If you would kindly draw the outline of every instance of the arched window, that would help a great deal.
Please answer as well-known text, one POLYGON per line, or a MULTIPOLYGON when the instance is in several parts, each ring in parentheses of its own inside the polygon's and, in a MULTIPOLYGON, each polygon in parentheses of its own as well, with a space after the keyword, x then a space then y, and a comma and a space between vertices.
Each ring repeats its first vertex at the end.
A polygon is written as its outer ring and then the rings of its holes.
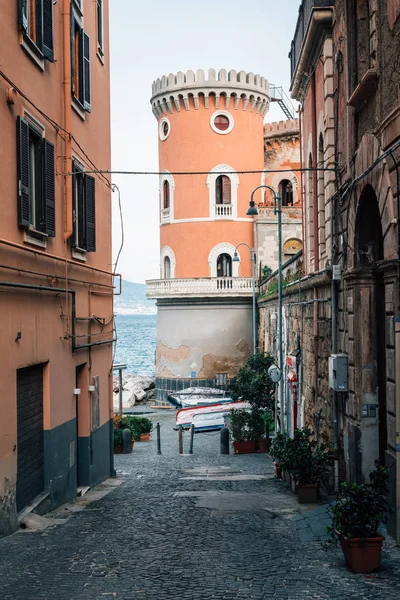
POLYGON ((220 254, 217 259, 217 277, 232 277, 232 259, 230 255, 226 254, 220 254))
POLYGON ((231 182, 230 178, 226 175, 219 175, 216 180, 216 204, 220 205, 223 204, 231 204, 231 182))
POLYGON ((293 206, 293 187, 292 183, 288 180, 282 180, 279 185, 279 188, 282 200, 282 206, 286 207, 291 206, 293 206))
POLYGON ((164 279, 170 279, 171 277, 171 262, 169 256, 166 256, 164 259, 164 279))
POLYGON ((168 181, 164 179, 163 186, 163 208, 165 209, 170 208, 170 185, 168 181))

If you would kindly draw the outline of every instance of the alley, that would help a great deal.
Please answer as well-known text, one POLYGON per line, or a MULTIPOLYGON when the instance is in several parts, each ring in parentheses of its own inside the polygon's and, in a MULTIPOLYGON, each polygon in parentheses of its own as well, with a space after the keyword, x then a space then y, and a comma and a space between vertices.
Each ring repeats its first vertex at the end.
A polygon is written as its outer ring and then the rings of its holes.
MULTIPOLYGON (((177 432, 173 431, 174 415, 172 411, 152 415, 154 422, 161 422, 162 456, 157 456, 155 439, 148 443, 136 443, 132 455, 116 456, 117 480, 92 490, 86 495, 48 515, 53 525, 43 530, 21 532, 0 541, 0 599, 5 600, 78 600, 123 599, 127 600, 222 599, 348 599, 381 598, 387 600, 400 598, 399 550, 391 541, 386 541, 381 570, 371 576, 355 575, 346 570, 340 549, 331 549, 326 553, 319 540, 324 534, 327 507, 301 508, 284 483, 274 479, 270 460, 266 455, 223 456, 219 455, 219 434, 212 433, 195 435, 193 455, 178 456, 177 432)), ((186 433, 184 452, 188 451, 188 437, 186 433)))

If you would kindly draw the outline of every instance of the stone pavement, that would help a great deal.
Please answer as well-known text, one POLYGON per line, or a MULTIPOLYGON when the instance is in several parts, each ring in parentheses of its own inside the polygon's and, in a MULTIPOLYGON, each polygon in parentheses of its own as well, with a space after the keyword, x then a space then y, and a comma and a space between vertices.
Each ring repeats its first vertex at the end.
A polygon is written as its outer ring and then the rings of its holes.
MULTIPOLYGON (((177 434, 173 429, 174 412, 162 411, 151 416, 161 423, 163 456, 156 455, 156 442, 136 443, 132 455, 116 456, 117 477, 47 516, 44 520, 34 518, 33 529, 0 540, 0 600, 113 600, 207 600, 211 599, 242 600, 293 599, 304 600, 385 599, 400 599, 400 549, 388 540, 385 544, 381 571, 369 576, 352 574, 346 567, 340 549, 323 550, 319 540, 324 537, 327 506, 301 507, 283 482, 274 479, 270 460, 264 455, 220 456, 219 451, 219 434, 196 434, 194 442, 194 454, 179 456, 177 434)), ((188 434, 185 434, 185 452, 188 448, 188 434)))

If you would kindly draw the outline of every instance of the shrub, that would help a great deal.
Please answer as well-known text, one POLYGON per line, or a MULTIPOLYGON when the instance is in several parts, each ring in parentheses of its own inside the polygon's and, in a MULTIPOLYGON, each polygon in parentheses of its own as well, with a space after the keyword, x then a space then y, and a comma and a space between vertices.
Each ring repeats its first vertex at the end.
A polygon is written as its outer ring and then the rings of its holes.
POLYGON ((123 429, 117 428, 114 427, 113 433, 114 447, 122 447, 123 443, 123 429))
POLYGON ((231 384, 230 389, 230 393, 233 400, 237 400, 242 399, 249 402, 254 408, 265 408, 274 409, 274 395, 275 385, 268 375, 268 368, 275 362, 271 355, 260 352, 249 357, 246 365, 240 369, 235 379, 231 384))
POLYGON ((256 441, 261 439, 264 437, 265 429, 264 421, 261 412, 258 410, 253 408, 250 412, 245 409, 232 409, 230 412, 230 428, 231 436, 233 441, 256 441))
POLYGON ((369 483, 363 484, 354 483, 350 485, 342 483, 337 502, 329 510, 333 523, 325 529, 331 536, 334 543, 338 542, 338 536, 348 538, 362 538, 377 537, 380 523, 385 523, 392 510, 388 502, 387 495, 388 469, 378 464, 369 477, 369 483))
POLYGON ((127 428, 131 429, 132 437, 135 441, 139 441, 141 433, 150 433, 152 429, 152 421, 145 417, 139 417, 128 415, 121 418, 120 425, 121 429, 127 428))

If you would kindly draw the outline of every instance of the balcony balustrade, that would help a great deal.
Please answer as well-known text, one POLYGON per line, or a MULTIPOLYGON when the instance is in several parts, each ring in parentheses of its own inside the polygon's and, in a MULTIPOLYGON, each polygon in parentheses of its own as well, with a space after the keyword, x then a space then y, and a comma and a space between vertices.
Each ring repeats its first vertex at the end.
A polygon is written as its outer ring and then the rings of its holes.
POLYGON ((230 204, 215 204, 215 217, 219 219, 232 218, 232 205, 230 204))
POLYGON ((170 220, 170 209, 169 207, 161 210, 161 221, 162 223, 169 222, 170 220))
POLYGON ((150 280, 146 282, 147 288, 146 292, 148 298, 196 297, 231 296, 237 296, 250 297, 252 294, 252 278, 230 277, 217 277, 215 278, 198 278, 176 279, 150 280))
POLYGON ((303 0, 299 9, 299 14, 296 26, 294 37, 292 41, 289 56, 291 64, 291 79, 292 83, 291 87, 293 87, 293 80, 300 56, 305 36, 306 36, 312 14, 315 9, 324 9, 332 7, 335 5, 335 0, 303 0))

